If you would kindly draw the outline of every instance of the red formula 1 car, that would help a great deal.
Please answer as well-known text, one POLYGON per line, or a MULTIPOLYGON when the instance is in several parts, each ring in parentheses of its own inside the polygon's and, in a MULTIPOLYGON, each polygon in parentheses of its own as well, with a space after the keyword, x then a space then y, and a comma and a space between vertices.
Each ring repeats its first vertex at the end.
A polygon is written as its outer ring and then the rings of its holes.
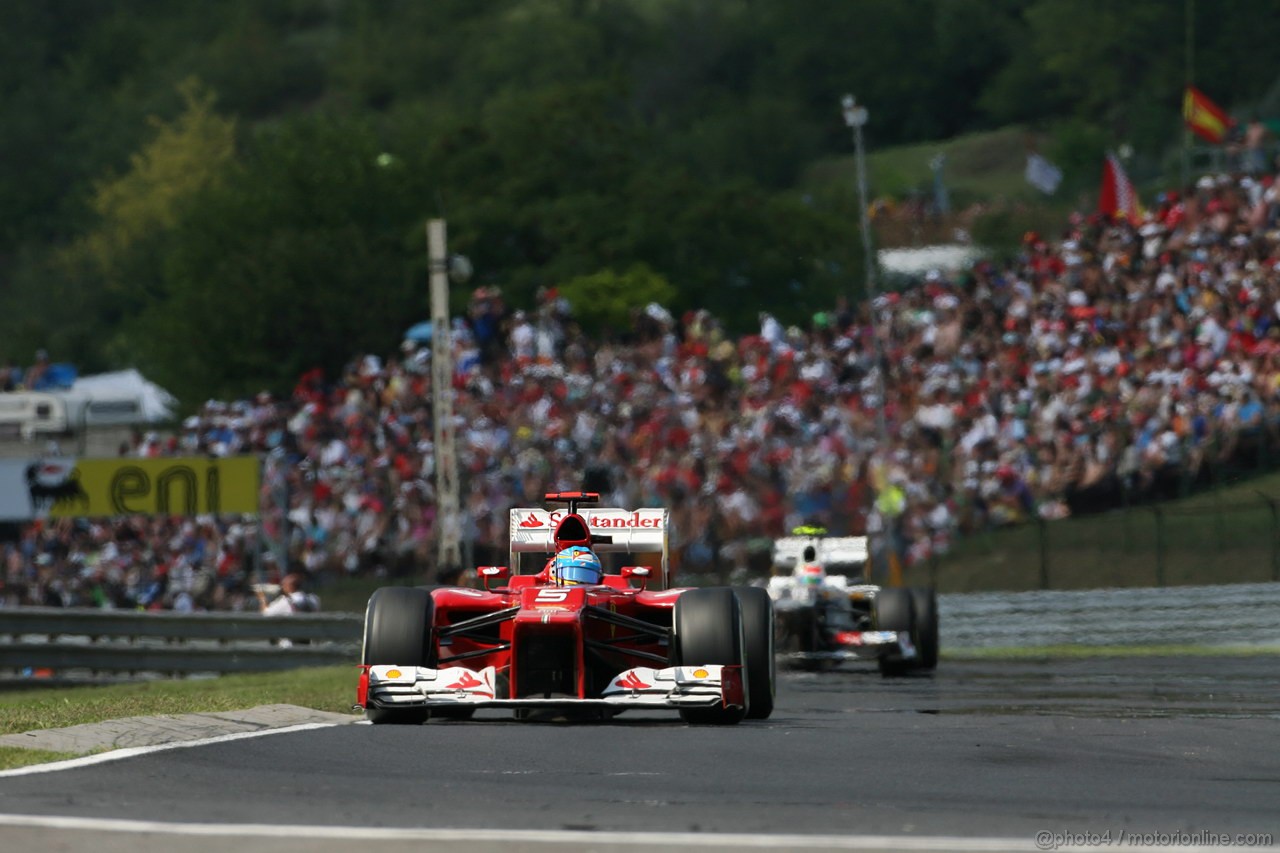
POLYGON ((509 565, 478 568, 486 589, 382 587, 371 596, 367 609, 358 702, 372 723, 420 723, 430 719, 467 719, 479 708, 512 708, 519 720, 544 711, 558 715, 603 719, 625 709, 675 710, 690 723, 735 724, 746 718, 763 719, 772 713, 775 689, 773 607, 766 591, 756 588, 667 589, 667 510, 578 508, 599 500, 595 493, 564 492, 545 495, 548 503, 568 504, 568 510, 511 509, 509 565), (602 556, 605 573, 596 584, 558 585, 549 557, 574 546, 588 547, 602 556))

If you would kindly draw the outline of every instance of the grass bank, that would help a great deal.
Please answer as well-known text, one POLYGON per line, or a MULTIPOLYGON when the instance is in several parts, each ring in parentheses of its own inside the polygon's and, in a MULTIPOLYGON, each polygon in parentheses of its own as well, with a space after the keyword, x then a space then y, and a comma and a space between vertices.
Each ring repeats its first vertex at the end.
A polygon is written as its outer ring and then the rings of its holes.
MULTIPOLYGON (((930 162, 939 155, 945 156, 944 179, 951 195, 971 199, 1006 198, 1040 203, 1046 198, 1027 183, 1024 177, 1027 135, 1024 128, 1013 126, 990 131, 962 135, 946 140, 881 148, 869 146, 867 157, 867 171, 873 194, 903 197, 915 191, 931 191, 933 177, 930 162)), ((801 187, 813 191, 833 186, 855 187, 855 165, 852 150, 848 155, 816 161, 802 177, 801 187)))
POLYGON ((1003 590, 1120 588, 1267 582, 1280 579, 1280 474, 1270 474, 1178 500, 1052 522, 1027 524, 973 535, 960 541, 952 552, 933 566, 920 563, 906 572, 908 584, 935 584, 941 593, 1003 590))
POLYGON ((41 729, 58 728, 140 715, 168 715, 239 710, 266 704, 290 704, 332 712, 348 712, 355 698, 356 668, 351 666, 335 666, 242 675, 231 675, 208 679, 158 680, 125 684, 60 688, 27 688, 0 692, 0 735, 41 729))

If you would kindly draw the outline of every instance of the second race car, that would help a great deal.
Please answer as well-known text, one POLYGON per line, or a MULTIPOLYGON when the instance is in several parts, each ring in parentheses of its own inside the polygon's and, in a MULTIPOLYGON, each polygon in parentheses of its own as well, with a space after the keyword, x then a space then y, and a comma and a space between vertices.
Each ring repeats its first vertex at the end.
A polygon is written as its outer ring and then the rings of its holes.
POLYGON ((866 536, 828 537, 821 527, 800 527, 792 535, 775 541, 773 558, 776 574, 769 579, 767 589, 776 607, 777 643, 781 653, 802 668, 819 669, 850 660, 875 660, 884 676, 894 676, 914 671, 933 671, 937 665, 939 646, 937 601, 932 589, 887 587, 866 582, 868 551, 866 536), (833 574, 830 569, 844 569, 852 574, 833 574))

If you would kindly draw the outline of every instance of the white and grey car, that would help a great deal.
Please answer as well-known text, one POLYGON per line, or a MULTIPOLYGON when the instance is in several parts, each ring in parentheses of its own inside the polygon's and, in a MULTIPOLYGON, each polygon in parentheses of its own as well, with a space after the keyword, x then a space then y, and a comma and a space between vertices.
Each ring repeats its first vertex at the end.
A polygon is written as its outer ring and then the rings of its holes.
POLYGON ((866 536, 828 537, 822 528, 798 528, 795 535, 775 541, 773 558, 774 574, 766 585, 776 611, 776 645, 779 652, 802 669, 823 669, 850 660, 875 660, 885 677, 936 669, 938 653, 938 622, 936 598, 931 589, 887 587, 866 582, 869 554, 866 536))

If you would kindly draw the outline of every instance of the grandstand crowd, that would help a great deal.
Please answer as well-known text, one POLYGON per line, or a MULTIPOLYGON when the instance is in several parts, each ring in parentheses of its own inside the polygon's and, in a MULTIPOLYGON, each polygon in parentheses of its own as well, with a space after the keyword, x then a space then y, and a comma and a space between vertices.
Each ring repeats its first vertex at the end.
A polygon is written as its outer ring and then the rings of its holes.
MULTIPOLYGON (((473 564, 503 559, 509 507, 537 505, 544 490, 585 487, 602 491, 605 506, 669 506, 676 571, 748 572, 766 567, 770 541, 798 523, 821 523, 834 533, 872 533, 873 546, 911 563, 943 553, 960 537, 995 526, 1059 517, 1177 493, 1221 465, 1273 451, 1280 428, 1280 181, 1266 173, 1204 178, 1186 191, 1162 194, 1137 222, 1077 214, 1060 235, 1027 234, 1015 259, 934 272, 859 309, 843 303, 790 328, 762 313, 758 334, 732 337, 704 310, 674 316, 659 304, 636 311, 632 328, 603 337, 582 330, 568 301, 547 289, 528 310, 510 310, 498 289, 478 288, 453 331, 456 425, 467 553, 473 564)), ((140 434, 120 452, 135 456, 256 453, 268 456, 261 525, 276 548, 259 557, 257 520, 224 518, 45 521, 24 527, 17 542, 4 545, 2 603, 192 609, 257 607, 250 583, 296 569, 318 584, 343 575, 406 573, 434 563, 436 533, 429 345, 407 340, 392 356, 361 356, 339 377, 305 374, 288 397, 207 403, 173 435, 140 434)))

